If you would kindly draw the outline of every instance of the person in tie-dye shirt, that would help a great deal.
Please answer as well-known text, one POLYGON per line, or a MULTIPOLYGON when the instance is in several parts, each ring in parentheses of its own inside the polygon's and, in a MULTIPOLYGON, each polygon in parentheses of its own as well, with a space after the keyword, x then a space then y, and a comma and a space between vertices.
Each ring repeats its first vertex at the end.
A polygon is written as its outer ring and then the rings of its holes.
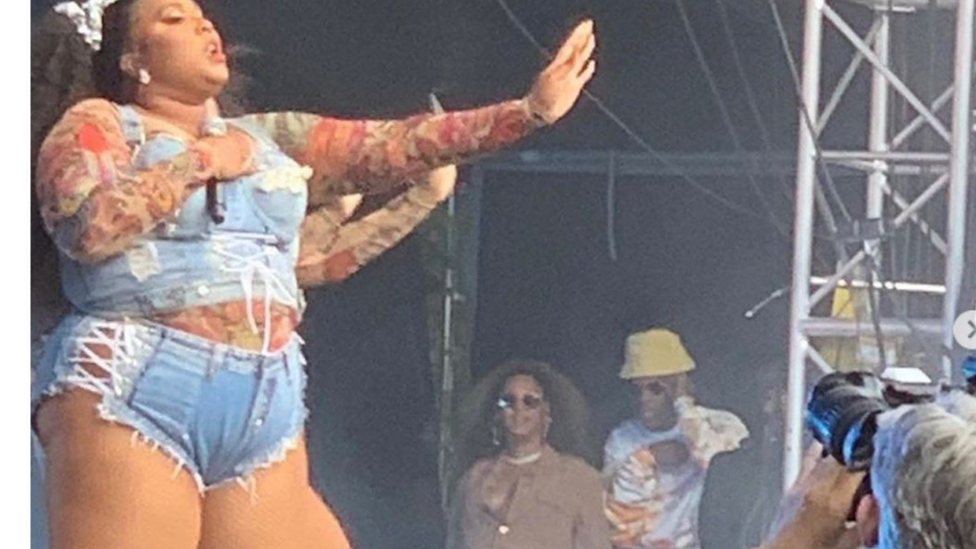
POLYGON ((605 512, 612 525, 612 540, 615 547, 623 549, 700 549, 698 529, 698 512, 709 464, 714 455, 736 449, 749 434, 743 422, 732 413, 697 406, 690 394, 687 374, 696 366, 676 334, 664 329, 652 329, 631 334, 627 339, 626 358, 620 377, 632 383, 639 412, 637 417, 625 421, 612 431, 604 447, 604 476, 607 486, 605 512))

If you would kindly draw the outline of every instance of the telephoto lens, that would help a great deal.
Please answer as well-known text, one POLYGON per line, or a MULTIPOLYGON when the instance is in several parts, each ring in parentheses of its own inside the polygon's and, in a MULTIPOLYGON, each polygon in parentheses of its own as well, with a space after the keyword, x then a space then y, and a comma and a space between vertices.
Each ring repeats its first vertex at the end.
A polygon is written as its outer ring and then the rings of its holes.
POLYGON ((834 372, 823 377, 814 388, 807 409, 807 423, 815 437, 836 460, 851 470, 866 470, 870 465, 873 454, 873 439, 877 429, 876 416, 889 409, 884 397, 884 387, 876 376, 868 372, 834 372))

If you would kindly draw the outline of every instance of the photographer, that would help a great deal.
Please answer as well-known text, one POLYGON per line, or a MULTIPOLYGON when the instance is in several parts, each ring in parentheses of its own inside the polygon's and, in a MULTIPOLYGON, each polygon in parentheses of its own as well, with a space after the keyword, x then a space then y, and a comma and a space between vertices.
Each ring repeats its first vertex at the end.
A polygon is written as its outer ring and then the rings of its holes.
POLYGON ((800 549, 855 548, 860 545, 885 549, 968 549, 976 547, 976 398, 957 392, 943 396, 937 404, 907 405, 881 414, 878 418, 878 429, 873 438, 874 450, 869 474, 872 492, 854 502, 856 525, 848 528, 847 517, 864 472, 852 472, 830 457, 818 460, 808 474, 802 476, 782 505, 784 519, 776 537, 762 549, 800 549))

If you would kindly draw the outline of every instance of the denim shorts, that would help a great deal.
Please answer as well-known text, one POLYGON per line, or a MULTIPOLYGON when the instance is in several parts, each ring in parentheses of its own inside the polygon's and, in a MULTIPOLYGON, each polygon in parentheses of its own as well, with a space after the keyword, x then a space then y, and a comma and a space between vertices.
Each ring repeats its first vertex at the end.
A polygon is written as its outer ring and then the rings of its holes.
POLYGON ((252 482, 254 470, 282 460, 288 449, 296 447, 307 415, 303 396, 306 379, 300 337, 296 335, 282 349, 266 354, 214 342, 180 330, 140 320, 108 320, 77 313, 66 318, 50 336, 37 369, 31 406, 35 409, 42 399, 72 388, 86 389, 103 397, 97 409, 102 418, 132 427, 138 437, 164 450, 193 475, 201 491, 229 481, 252 482))

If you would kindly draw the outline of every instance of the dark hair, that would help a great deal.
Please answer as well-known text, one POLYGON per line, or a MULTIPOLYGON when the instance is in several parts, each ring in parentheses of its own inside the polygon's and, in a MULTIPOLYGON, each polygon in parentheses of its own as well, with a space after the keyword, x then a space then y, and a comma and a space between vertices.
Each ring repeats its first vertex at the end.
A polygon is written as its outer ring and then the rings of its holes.
POLYGON ((588 412, 584 397, 567 377, 557 371, 547 363, 522 359, 512 359, 496 367, 477 383, 460 406, 456 426, 456 442, 452 470, 452 485, 476 460, 499 453, 499 448, 493 444, 491 431, 496 415, 496 401, 508 380, 517 375, 525 375, 533 378, 542 388, 544 398, 549 404, 552 423, 548 433, 548 444, 561 453, 574 455, 595 464, 595 460, 588 436, 588 412))
POLYGON ((102 37, 101 48, 93 56, 92 64, 95 87, 98 95, 116 103, 125 104, 134 101, 137 90, 136 80, 123 72, 120 62, 129 44, 131 9, 137 0, 118 0, 104 10, 102 20, 102 37))
MULTIPOLYGON (((90 47, 78 33, 75 24, 64 15, 49 10, 33 30, 31 42, 31 175, 35 174, 37 157, 41 145, 50 130, 66 110, 76 103, 96 95, 92 74, 92 59, 90 47)), ((51 329, 67 308, 67 303, 60 290, 56 248, 43 227, 36 194, 31 192, 31 277, 32 341, 51 329)))
MULTIPOLYGON (((41 145, 52 127, 71 106, 85 99, 101 96, 116 102, 127 102, 126 93, 132 94, 130 79, 122 73, 118 65, 128 36, 129 11, 135 0, 119 0, 107 8, 104 14, 102 51, 96 55, 78 32, 76 25, 66 16, 49 9, 32 33, 31 48, 31 168, 32 180, 37 168, 36 163, 41 145)), ((69 306, 61 291, 56 248, 43 226, 36 193, 31 192, 31 267, 32 342, 54 327, 69 306)))

